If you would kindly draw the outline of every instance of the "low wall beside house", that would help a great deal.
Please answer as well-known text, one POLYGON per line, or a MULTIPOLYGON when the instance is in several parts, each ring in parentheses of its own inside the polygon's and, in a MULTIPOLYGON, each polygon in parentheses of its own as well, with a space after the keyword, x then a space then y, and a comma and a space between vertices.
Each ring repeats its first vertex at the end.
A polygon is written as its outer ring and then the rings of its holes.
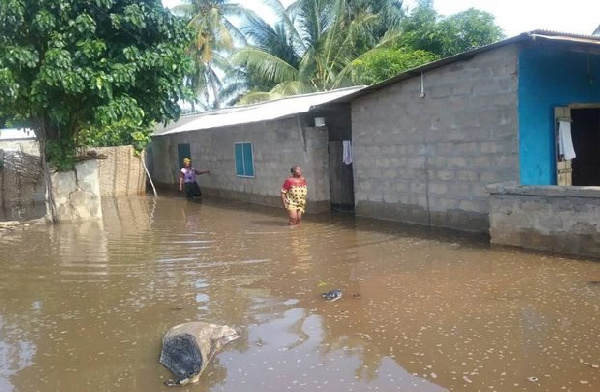
MULTIPOLYGON (((0 220, 27 220, 43 217, 46 213, 44 180, 41 166, 38 142, 32 139, 18 140, 0 141, 0 161, 2 162, 0 170, 0 220)), ((133 146, 116 146, 91 148, 100 159, 89 159, 78 165, 85 172, 93 171, 85 176, 95 176, 94 197, 128 196, 145 194, 147 177, 141 158, 135 155, 133 146)), ((66 172, 65 176, 53 177, 65 188, 67 193, 78 189, 74 172, 66 172)), ((61 209, 62 220, 82 220, 87 213, 82 210, 73 214, 65 212, 67 203, 61 209)), ((91 211, 90 216, 94 219, 101 217, 101 213, 91 211)))
POLYGON ((487 187, 490 197, 490 227, 491 243, 540 250, 600 257, 600 187, 529 186, 521 186, 510 184, 495 184, 487 187))
POLYGON ((129 146, 103 147, 93 148, 99 154, 107 158, 98 160, 98 173, 100 188, 100 196, 128 196, 144 194, 146 191, 146 184, 147 178, 143 163, 142 158, 136 155, 133 146, 129 146))
POLYGON ((99 179, 98 172, 98 160, 94 159, 90 159, 76 164, 74 169, 69 171, 53 172, 50 176, 53 188, 53 195, 56 208, 56 213, 54 218, 59 222, 69 222, 95 220, 102 218, 102 214, 99 179))
POLYGON ((45 212, 45 190, 38 146, 34 140, 1 140, 0 145, 0 220, 27 220, 42 217, 45 212))
POLYGON ((146 175, 141 158, 135 155, 133 146, 116 146, 114 147, 97 147, 89 150, 95 151, 95 156, 77 163, 74 170, 62 172, 55 172, 50 175, 54 188, 54 197, 57 210, 57 221, 62 222, 81 221, 103 219, 101 197, 130 196, 144 194, 146 187, 146 175))

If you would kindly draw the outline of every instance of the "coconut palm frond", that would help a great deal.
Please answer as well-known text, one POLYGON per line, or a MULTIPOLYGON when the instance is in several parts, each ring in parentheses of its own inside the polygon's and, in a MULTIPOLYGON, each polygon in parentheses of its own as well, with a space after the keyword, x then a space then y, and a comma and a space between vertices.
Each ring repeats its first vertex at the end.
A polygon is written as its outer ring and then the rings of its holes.
POLYGON ((250 92, 243 95, 238 102, 238 105, 246 105, 251 104, 268 101, 271 99, 271 94, 268 92, 250 92))
POLYGON ((380 48, 387 47, 393 45, 398 42, 399 38, 403 35, 401 29, 397 28, 393 28, 386 31, 382 38, 379 41, 375 46, 374 48, 380 48))
POLYGON ((298 80, 303 80, 305 81, 313 79, 317 72, 318 68, 317 66, 318 62, 318 54, 316 48, 310 48, 304 55, 300 61, 299 70, 299 76, 298 80))
POLYGON ((263 43, 268 42, 271 38, 274 33, 273 27, 258 15, 255 12, 250 14, 246 15, 245 19, 244 24, 241 29, 241 31, 244 35, 251 45, 258 46, 262 48, 263 43))
POLYGON ((189 16, 194 7, 190 4, 179 4, 175 6, 171 8, 170 7, 170 12, 174 15, 180 17, 184 17, 189 16))
POLYGON ((270 92, 271 99, 276 99, 294 95, 310 93, 318 91, 315 87, 309 84, 298 81, 292 81, 290 82, 280 83, 273 88, 270 92))
POLYGON ((277 57, 260 50, 252 48, 238 50, 229 59, 236 65, 247 68, 259 74, 266 79, 277 83, 281 81, 290 80, 297 80, 298 76, 298 70, 283 60, 277 57))
POLYGON ((327 45, 327 52, 330 60, 338 69, 345 66, 349 62, 359 55, 355 44, 360 41, 374 41, 375 39, 372 33, 372 29, 378 19, 377 15, 365 14, 360 14, 356 19, 352 21, 348 27, 339 31, 331 31, 326 41, 327 45))

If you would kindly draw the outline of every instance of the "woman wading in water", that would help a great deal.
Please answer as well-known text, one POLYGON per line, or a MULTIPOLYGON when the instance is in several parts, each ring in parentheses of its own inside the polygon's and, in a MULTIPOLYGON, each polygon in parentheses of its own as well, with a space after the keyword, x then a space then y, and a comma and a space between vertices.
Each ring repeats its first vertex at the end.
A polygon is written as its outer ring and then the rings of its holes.
POLYGON ((300 223, 302 215, 305 211, 307 192, 307 188, 306 181, 302 174, 301 170, 299 166, 295 166, 291 168, 291 175, 284 183, 281 190, 281 196, 283 207, 287 210, 289 218, 288 225, 296 225, 300 223))
POLYGON ((183 158, 183 166, 180 171, 180 175, 179 188, 180 191, 185 191, 185 194, 188 199, 201 196, 201 192, 199 187, 196 181, 196 175, 200 175, 210 173, 210 170, 198 170, 192 167, 192 162, 190 158, 183 158))

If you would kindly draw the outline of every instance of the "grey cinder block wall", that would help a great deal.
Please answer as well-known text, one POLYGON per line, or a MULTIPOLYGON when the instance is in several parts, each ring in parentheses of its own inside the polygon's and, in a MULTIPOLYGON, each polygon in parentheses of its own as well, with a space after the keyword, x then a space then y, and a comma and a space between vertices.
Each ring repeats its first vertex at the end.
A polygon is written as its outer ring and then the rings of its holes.
POLYGON ((492 244, 507 245, 540 250, 600 257, 600 187, 540 186, 521 186, 510 184, 494 184, 487 187, 490 194, 490 231, 492 244))
POLYGON ((354 101, 352 107, 356 215, 381 219, 483 232, 488 230, 488 196, 484 187, 489 184, 519 179, 517 105, 518 83, 518 48, 513 44, 501 48, 479 54, 470 59, 457 61, 423 73, 423 96, 421 96, 421 78, 417 75, 409 79, 384 87, 354 101))
POLYGON ((289 118, 210 129, 155 136, 152 143, 152 179, 159 185, 175 189, 178 183, 178 173, 181 166, 178 155, 178 144, 189 144, 194 167, 201 170, 210 169, 212 174, 196 177, 203 194, 246 201, 263 205, 281 206, 280 192, 283 182, 290 174, 290 168, 294 165, 300 165, 308 184, 308 201, 307 212, 320 212, 329 210, 330 190, 328 152, 328 131, 326 127, 313 128, 309 120, 300 114, 289 118), (252 142, 255 175, 252 179, 236 176, 234 147, 235 142, 252 142))

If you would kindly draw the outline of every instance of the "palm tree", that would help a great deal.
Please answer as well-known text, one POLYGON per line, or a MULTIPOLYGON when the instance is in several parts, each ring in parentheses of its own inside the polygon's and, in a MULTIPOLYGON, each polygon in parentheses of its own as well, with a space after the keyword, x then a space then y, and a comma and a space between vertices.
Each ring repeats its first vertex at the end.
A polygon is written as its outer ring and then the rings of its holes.
MULTIPOLYGON (((370 2, 355 0, 298 0, 285 9, 280 0, 264 0, 273 10, 281 21, 273 27, 258 18, 250 18, 246 33, 252 46, 237 50, 231 58, 233 62, 248 70, 255 79, 262 80, 263 87, 270 87, 270 90, 256 89, 245 96, 243 102, 250 102, 315 91, 325 91, 352 84, 350 70, 352 61, 369 49, 389 39, 389 35, 377 36, 381 16, 375 12, 370 2)), ((394 4, 399 2, 387 0, 387 3, 394 4)), ((375 2, 382 4, 384 0, 375 2)))
POLYGON ((184 3, 173 8, 173 12, 187 20, 189 25, 195 32, 195 36, 189 48, 189 53, 194 62, 193 72, 189 74, 186 83, 195 93, 196 99, 192 104, 203 101, 211 108, 218 108, 222 105, 220 91, 223 87, 223 82, 218 74, 231 73, 232 69, 225 56, 234 49, 236 42, 245 43, 245 37, 232 22, 232 18, 243 16, 248 12, 245 8, 228 0, 184 0, 184 3))
POLYGON ((406 16, 402 0, 348 0, 352 20, 361 14, 373 14, 378 16, 377 21, 373 28, 373 37, 375 41, 366 43, 365 50, 371 50, 390 30, 397 28, 402 20, 406 16))

